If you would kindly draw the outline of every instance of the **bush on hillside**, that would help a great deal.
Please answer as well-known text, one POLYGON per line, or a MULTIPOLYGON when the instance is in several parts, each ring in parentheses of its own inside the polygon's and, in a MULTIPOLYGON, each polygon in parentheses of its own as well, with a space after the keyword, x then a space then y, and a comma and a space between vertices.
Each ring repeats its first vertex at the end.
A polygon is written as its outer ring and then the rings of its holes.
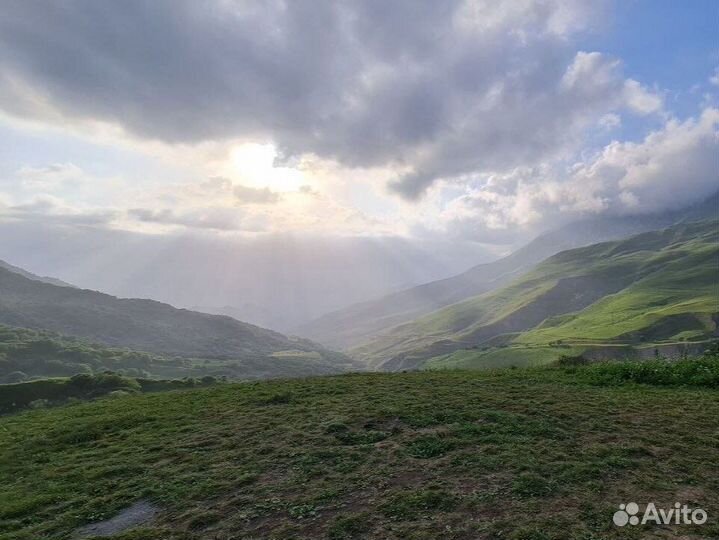
POLYGON ((675 361, 660 358, 647 361, 621 361, 592 363, 579 368, 575 372, 580 378, 596 384, 611 385, 615 384, 632 383, 666 386, 695 386, 719 388, 719 352, 709 351, 700 357, 683 359, 675 361))
POLYGON ((557 361, 557 365, 563 367, 567 367, 582 366, 590 363, 590 360, 581 355, 575 355, 577 356, 569 355, 561 355, 557 361))

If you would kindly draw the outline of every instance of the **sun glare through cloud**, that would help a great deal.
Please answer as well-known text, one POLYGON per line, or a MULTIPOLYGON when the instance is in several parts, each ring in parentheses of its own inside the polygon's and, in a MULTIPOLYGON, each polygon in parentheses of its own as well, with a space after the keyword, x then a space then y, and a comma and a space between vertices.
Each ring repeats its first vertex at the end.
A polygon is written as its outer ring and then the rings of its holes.
POLYGON ((278 192, 287 192, 299 190, 301 186, 310 185, 310 179, 301 171, 290 167, 276 166, 277 151, 273 144, 246 143, 237 146, 231 150, 231 163, 238 180, 244 184, 259 188, 266 188, 278 192))

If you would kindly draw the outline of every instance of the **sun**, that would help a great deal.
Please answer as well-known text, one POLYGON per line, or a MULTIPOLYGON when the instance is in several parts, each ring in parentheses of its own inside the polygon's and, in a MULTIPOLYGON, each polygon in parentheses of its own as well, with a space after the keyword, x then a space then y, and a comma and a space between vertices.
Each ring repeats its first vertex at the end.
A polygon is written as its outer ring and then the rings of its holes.
POLYGON ((308 183, 302 171, 289 167, 275 167, 274 165, 277 154, 276 147, 272 144, 246 143, 233 148, 231 155, 232 168, 241 183, 254 187, 268 188, 279 192, 296 191, 303 185, 308 183))

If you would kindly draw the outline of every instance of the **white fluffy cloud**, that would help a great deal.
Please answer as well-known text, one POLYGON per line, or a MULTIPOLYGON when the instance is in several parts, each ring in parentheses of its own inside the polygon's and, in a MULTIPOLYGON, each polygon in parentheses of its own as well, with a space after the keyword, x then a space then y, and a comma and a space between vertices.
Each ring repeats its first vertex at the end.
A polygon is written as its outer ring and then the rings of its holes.
POLYGON ((592 214, 609 213, 623 215, 647 213, 681 208, 710 196, 719 191, 719 109, 706 108, 699 117, 682 121, 670 119, 662 128, 652 132, 639 142, 612 142, 589 160, 564 169, 548 164, 532 167, 519 167, 508 173, 477 180, 466 192, 449 203, 442 212, 440 226, 452 234, 501 243, 511 241, 523 228, 554 223, 592 214))
POLYGON ((680 208, 711 194, 719 188, 719 109, 709 108, 704 110, 698 119, 689 119, 683 122, 671 119, 662 129, 650 133, 642 142, 614 142, 607 146, 593 162, 582 165, 575 170, 572 179, 572 186, 577 192, 585 186, 592 186, 592 196, 601 201, 602 207, 618 213, 645 213, 665 209, 680 208))

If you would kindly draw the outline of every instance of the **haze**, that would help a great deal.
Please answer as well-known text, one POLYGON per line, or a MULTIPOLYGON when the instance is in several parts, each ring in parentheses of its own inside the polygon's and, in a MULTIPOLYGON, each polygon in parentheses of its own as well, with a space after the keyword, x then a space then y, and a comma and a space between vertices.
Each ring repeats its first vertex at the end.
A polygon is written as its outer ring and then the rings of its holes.
POLYGON ((449 275, 506 253, 544 231, 585 217, 640 215, 687 207, 717 190, 719 55, 716 42, 716 3, 696 1, 688 11, 677 2, 565 2, 546 0, 511 2, 285 2, 273 1, 39 2, 3 1, 0 17, 0 258, 29 270, 118 295, 156 298, 184 307, 228 311, 249 321, 285 330, 340 307, 449 275))

